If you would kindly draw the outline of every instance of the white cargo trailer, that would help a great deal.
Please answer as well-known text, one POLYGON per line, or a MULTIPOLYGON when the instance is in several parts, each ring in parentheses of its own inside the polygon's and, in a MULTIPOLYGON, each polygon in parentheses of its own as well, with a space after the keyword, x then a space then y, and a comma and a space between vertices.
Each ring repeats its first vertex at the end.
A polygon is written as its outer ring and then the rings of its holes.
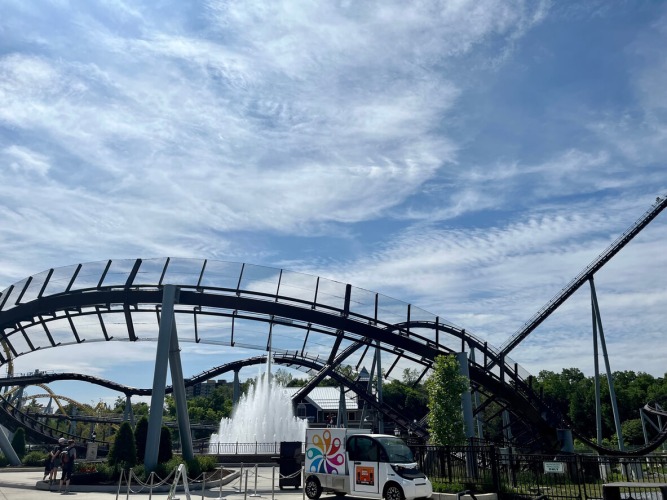
POLYGON ((429 498, 432 494, 432 485, 424 473, 420 471, 411 451, 402 439, 394 436, 379 434, 365 434, 356 429, 334 428, 306 430, 305 464, 305 493, 312 500, 318 499, 324 490, 339 495, 350 494, 355 496, 391 500, 412 500, 416 498, 429 498))

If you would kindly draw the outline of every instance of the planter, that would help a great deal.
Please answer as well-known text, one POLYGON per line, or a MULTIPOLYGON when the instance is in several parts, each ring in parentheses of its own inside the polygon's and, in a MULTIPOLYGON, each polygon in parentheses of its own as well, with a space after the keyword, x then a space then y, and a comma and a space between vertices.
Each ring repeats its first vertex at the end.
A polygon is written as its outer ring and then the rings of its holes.
POLYGON ((74 484, 86 485, 101 484, 107 481, 102 473, 98 472, 76 472, 72 474, 71 483, 74 484))

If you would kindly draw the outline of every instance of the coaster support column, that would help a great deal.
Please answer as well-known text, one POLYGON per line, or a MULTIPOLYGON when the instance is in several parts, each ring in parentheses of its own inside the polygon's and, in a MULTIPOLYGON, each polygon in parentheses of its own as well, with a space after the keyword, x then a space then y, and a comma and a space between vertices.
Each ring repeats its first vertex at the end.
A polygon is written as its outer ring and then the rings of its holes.
POLYGON ((158 454, 165 399, 167 370, 171 340, 174 323, 174 305, 177 300, 178 288, 173 285, 164 285, 163 292, 162 310, 160 322, 155 365, 147 434, 147 438, 144 462, 146 471, 151 472, 155 470, 158 462, 158 454))

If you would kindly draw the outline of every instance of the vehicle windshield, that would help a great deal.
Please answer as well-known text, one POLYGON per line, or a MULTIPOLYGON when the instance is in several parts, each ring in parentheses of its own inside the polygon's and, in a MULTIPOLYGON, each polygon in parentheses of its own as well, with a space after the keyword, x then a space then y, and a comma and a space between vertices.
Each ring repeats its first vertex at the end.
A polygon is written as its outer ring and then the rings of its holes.
POLYGON ((386 452, 388 458, 386 459, 390 463, 414 463, 415 461, 412 452, 400 438, 388 437, 378 437, 377 441, 382 445, 386 452))

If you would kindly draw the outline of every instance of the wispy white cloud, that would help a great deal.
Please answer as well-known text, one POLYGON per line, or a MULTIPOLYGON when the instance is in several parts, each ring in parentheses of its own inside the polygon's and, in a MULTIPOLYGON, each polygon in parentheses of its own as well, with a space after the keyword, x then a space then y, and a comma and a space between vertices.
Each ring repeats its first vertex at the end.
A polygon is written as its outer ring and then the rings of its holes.
MULTIPOLYGON (((247 261, 304 270, 404 299, 500 344, 641 213, 656 195, 665 195, 665 102, 662 78, 665 10, 658 6, 649 26, 637 21, 637 33, 611 65, 628 71, 608 102, 591 98, 597 88, 585 69, 570 65, 572 22, 588 24, 592 33, 616 33, 603 21, 617 14, 602 3, 570 7, 550 2, 483 1, 340 3, 210 1, 197 9, 178 3, 45 4, 38 7, 19 1, 5 3, 0 30, 0 152, 0 279, 5 285, 46 268, 77 262, 125 257, 178 256, 247 261), (549 85, 539 78, 546 71, 570 77, 549 85), (520 95, 509 101, 500 81, 520 95)), ((659 278, 665 266, 664 222, 658 219, 602 271, 597 283, 612 352, 628 350, 626 331, 641 331, 647 340, 619 361, 618 368, 639 366, 660 374, 659 357, 649 356, 664 320, 665 299, 659 278)), ((517 349, 515 357, 535 371, 589 361, 584 353, 590 320, 586 292, 582 290, 517 349)), ((107 363, 96 363, 93 351, 77 361, 79 369, 107 375, 123 362, 124 345, 107 363)), ((595 36, 578 47, 600 80, 606 78, 595 36)), ((37 365, 60 369, 60 363, 46 351, 16 360, 21 369, 37 365)), ((226 356, 227 348, 195 346, 188 361, 226 356)), ((133 362, 150 364, 150 349, 133 353, 133 362)), ((326 342, 317 340, 311 348, 324 351, 326 342)))

